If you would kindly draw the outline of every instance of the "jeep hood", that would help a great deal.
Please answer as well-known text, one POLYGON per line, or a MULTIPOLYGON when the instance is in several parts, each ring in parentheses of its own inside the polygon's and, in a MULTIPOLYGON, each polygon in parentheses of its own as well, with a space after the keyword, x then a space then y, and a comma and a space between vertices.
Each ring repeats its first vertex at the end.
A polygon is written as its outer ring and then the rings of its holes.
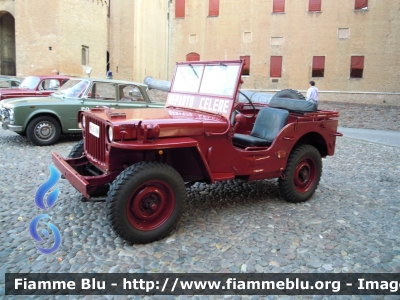
POLYGON ((115 127, 126 128, 138 126, 146 126, 150 128, 159 127, 160 131, 160 137, 172 137, 185 136, 200 135, 205 132, 218 133, 224 133, 228 128, 229 122, 225 117, 202 112, 181 109, 169 108, 148 108, 146 109, 124 109, 97 111, 85 112, 89 114, 94 114, 110 123, 115 127))

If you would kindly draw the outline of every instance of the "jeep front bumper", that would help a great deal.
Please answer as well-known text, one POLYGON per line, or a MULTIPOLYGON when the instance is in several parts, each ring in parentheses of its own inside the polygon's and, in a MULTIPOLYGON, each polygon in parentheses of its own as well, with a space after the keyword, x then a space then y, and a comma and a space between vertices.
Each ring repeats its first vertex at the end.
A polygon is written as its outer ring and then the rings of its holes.
POLYGON ((52 160, 55 165, 62 175, 86 198, 90 198, 97 188, 111 182, 118 176, 119 172, 105 173, 101 175, 96 175, 88 176, 81 174, 76 170, 84 170, 86 166, 90 165, 90 161, 84 156, 77 158, 65 158, 65 159, 58 154, 52 151, 52 160))

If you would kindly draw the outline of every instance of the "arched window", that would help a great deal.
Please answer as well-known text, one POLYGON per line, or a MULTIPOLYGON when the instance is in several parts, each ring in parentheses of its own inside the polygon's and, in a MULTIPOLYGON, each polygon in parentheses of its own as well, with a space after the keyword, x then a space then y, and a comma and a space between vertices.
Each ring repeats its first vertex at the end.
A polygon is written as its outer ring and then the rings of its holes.
POLYGON ((14 17, 10 13, 0 10, 0 45, 0 74, 7 75, 16 76, 16 57, 15 34, 15 21, 14 17))
POLYGON ((198 53, 192 52, 186 55, 186 61, 200 61, 200 55, 198 53))
POLYGON ((81 64, 84 65, 89 65, 89 47, 86 46, 82 46, 81 57, 81 64))

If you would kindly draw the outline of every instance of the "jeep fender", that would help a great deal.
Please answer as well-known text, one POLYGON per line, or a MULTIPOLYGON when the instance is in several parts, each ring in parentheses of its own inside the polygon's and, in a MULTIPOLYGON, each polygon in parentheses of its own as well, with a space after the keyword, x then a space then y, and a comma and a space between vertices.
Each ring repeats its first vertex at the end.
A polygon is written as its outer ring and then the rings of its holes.
MULTIPOLYGON (((188 137, 177 137, 172 138, 163 138, 143 143, 138 141, 126 142, 112 142, 111 146, 115 149, 112 154, 120 157, 118 149, 123 150, 123 153, 133 153, 124 151, 134 151, 137 153, 144 153, 145 157, 143 157, 139 160, 151 160, 163 162, 169 165, 179 172, 185 182, 190 181, 199 181, 203 180, 212 182, 214 180, 206 158, 206 154, 201 151, 198 140, 188 137)), ((131 157, 135 155, 128 155, 131 157)), ((132 160, 130 163, 134 163, 132 160)))

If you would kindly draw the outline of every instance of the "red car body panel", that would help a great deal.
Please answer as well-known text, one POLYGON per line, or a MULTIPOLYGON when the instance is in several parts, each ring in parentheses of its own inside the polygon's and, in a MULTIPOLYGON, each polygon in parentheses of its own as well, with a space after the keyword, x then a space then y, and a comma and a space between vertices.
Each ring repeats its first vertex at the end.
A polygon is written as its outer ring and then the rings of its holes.
POLYGON ((9 89, 0 89, 0 100, 8 99, 12 98, 31 97, 46 97, 55 92, 57 90, 51 89, 43 89, 43 85, 45 81, 52 80, 56 80, 59 82, 59 86, 61 86, 71 78, 68 76, 41 75, 37 76, 27 76, 33 78, 34 77, 38 79, 38 81, 35 87, 29 88, 21 87, 9 89))

